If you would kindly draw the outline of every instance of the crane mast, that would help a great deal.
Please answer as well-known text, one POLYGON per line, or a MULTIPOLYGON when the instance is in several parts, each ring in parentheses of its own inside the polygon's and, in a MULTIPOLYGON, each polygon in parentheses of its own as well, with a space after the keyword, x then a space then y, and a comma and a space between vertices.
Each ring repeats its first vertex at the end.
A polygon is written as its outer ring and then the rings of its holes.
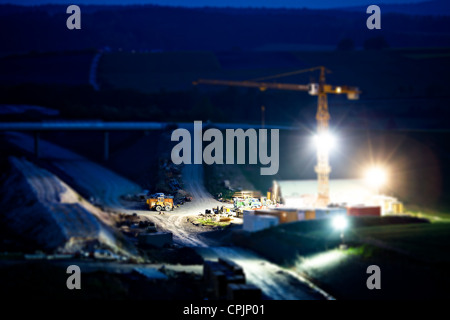
MULTIPOLYGON (((329 150, 326 148, 319 148, 317 150, 317 164, 315 167, 315 172, 317 173, 318 183, 318 197, 316 202, 316 206, 327 206, 329 203, 329 177, 331 170, 329 163, 329 150)), ((328 135, 330 115, 328 110, 327 95, 325 91, 325 68, 321 66, 320 73, 318 95, 318 107, 316 116, 317 124, 317 132, 318 136, 324 136, 328 135)))

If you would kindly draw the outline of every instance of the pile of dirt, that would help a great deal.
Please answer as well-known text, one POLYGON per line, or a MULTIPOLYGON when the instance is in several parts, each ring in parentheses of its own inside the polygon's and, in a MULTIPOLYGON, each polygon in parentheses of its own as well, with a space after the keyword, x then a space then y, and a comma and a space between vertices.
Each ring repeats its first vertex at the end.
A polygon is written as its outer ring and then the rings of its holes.
POLYGON ((69 253, 75 253, 92 247, 92 243, 97 243, 96 247, 107 248, 114 252, 129 256, 134 255, 135 249, 114 227, 114 221, 109 214, 102 211, 85 200, 56 176, 24 159, 10 157, 10 171, 1 188, 3 196, 0 200, 2 211, 0 218, 3 226, 32 247, 49 252, 53 251, 69 253))
MULTIPOLYGON (((52 172, 78 190, 87 199, 96 204, 106 208, 118 208, 122 207, 120 197, 125 194, 133 194, 138 193, 141 189, 138 185, 104 167, 81 156, 67 149, 41 139, 40 142, 40 154, 42 158, 48 159, 42 164, 52 172)), ((12 133, 8 132, 5 136, 7 141, 17 147, 29 154, 33 154, 34 148, 34 141, 32 136, 20 133, 12 133)))

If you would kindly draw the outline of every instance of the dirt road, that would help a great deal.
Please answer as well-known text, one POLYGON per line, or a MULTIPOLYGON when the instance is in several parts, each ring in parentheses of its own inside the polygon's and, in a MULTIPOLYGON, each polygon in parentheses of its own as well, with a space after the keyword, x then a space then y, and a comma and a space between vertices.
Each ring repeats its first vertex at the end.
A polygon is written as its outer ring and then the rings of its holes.
POLYGON ((278 266, 266 260, 260 256, 248 250, 237 247, 210 247, 211 253, 206 254, 210 259, 217 257, 225 258, 230 260, 241 266, 244 270, 247 282, 255 285, 260 288, 267 297, 276 300, 317 300, 330 299, 331 297, 295 273, 282 269, 278 266))
POLYGON ((147 217, 158 225, 159 229, 172 232, 175 242, 181 245, 197 247, 208 247, 208 240, 199 236, 199 230, 195 231, 196 227, 185 230, 191 226, 186 221, 187 217, 196 215, 199 213, 204 213, 205 209, 210 209, 224 204, 214 199, 206 190, 203 184, 203 170, 202 165, 185 165, 182 170, 184 188, 193 198, 192 202, 187 202, 182 206, 169 213, 159 214, 155 211, 126 209, 125 212, 129 214, 136 213, 147 217))
POLYGON ((223 205, 223 203, 215 200, 206 190, 203 184, 203 167, 200 165, 185 165, 182 172, 185 190, 193 196, 193 201, 165 215, 159 215, 154 212, 144 211, 138 211, 137 213, 148 217, 156 223, 160 228, 172 232, 176 242, 180 244, 197 248, 197 251, 206 259, 215 259, 219 257, 226 258, 234 262, 243 267, 248 282, 253 284, 260 288, 268 298, 278 300, 317 300, 330 298, 330 297, 296 274, 283 269, 252 252, 248 250, 236 247, 213 246, 209 240, 201 236, 200 232, 188 228, 189 224, 184 221, 187 216, 193 216, 200 212, 204 212, 205 208, 210 208, 223 205))

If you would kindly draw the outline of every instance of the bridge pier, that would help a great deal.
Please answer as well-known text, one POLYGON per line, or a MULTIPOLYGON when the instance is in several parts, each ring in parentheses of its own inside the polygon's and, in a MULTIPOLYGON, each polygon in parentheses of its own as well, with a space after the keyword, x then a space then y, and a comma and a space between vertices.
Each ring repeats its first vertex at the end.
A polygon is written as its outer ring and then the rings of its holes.
POLYGON ((106 162, 109 158, 109 133, 108 131, 104 131, 104 159, 106 162))
POLYGON ((39 147, 40 141, 40 133, 37 131, 35 131, 34 134, 34 154, 37 160, 40 156, 40 151, 39 147))

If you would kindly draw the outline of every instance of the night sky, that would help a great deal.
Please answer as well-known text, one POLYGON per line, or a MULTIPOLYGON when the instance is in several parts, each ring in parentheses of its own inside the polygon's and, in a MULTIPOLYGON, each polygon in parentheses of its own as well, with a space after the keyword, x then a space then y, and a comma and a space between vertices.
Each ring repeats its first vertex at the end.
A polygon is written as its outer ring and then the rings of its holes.
POLYGON ((384 0, 380 1, 364 0, 342 0, 338 1, 334 0, 187 0, 102 0, 18 0, 0 0, 0 3, 10 3, 18 5, 35 5, 52 3, 57 4, 113 4, 117 5, 136 4, 152 4, 176 6, 203 7, 203 6, 236 7, 280 7, 301 8, 305 7, 310 8, 329 8, 338 7, 361 6, 384 3, 386 4, 403 3, 424 2, 419 0, 384 0))

